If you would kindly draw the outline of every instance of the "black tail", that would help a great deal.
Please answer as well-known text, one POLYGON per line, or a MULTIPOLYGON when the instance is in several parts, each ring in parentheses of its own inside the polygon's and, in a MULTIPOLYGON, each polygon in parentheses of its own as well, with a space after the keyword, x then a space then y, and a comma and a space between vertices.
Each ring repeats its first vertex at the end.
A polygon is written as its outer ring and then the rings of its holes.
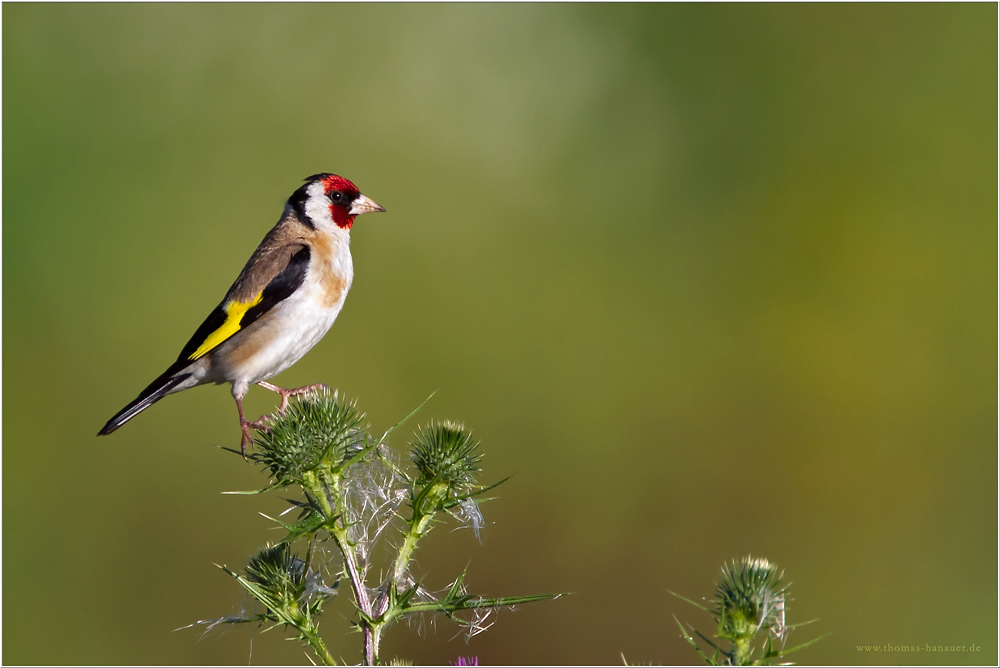
POLYGON ((182 373, 175 375, 179 370, 173 365, 167 371, 155 380, 139 394, 137 398, 111 418, 103 428, 98 432, 98 436, 109 434, 168 394, 178 385, 189 377, 190 373, 182 373))

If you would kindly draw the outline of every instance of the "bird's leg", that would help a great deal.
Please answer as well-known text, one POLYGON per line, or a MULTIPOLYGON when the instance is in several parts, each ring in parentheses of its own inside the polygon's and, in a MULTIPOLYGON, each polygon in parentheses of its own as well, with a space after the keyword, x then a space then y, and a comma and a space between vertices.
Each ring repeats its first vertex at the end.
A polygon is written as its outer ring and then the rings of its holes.
POLYGON ((258 385, 281 395, 281 403, 278 410, 278 414, 283 415, 287 408, 288 402, 290 397, 315 392, 321 389, 329 391, 330 389, 327 385, 320 383, 315 384, 292 389, 286 389, 263 381, 259 381, 258 385))
POLYGON ((242 404, 242 399, 239 397, 234 397, 238 409, 242 433, 241 442, 241 452, 245 460, 247 460, 246 449, 248 443, 252 443, 253 439, 250 433, 250 429, 263 430, 268 430, 266 423, 266 418, 264 415, 256 421, 252 422, 246 420, 242 404))

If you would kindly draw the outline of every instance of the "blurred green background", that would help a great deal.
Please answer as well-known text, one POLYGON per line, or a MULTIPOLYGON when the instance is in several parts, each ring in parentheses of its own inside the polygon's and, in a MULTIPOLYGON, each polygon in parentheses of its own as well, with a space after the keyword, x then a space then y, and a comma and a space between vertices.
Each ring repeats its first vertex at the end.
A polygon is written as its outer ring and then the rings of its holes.
MULTIPOLYGON (((237 567, 273 533, 256 511, 275 512, 281 500, 223 497, 221 491, 262 486, 261 473, 216 447, 238 445, 237 415, 227 388, 207 386, 169 398, 106 440, 93 434, 165 367, 224 292, 303 177, 322 170, 345 174, 390 212, 360 219, 354 230, 355 286, 330 336, 276 382, 288 386, 324 381, 359 399, 375 429, 384 429, 438 389, 420 417, 464 419, 484 445, 486 481, 514 475, 484 509, 488 523, 481 547, 469 531, 436 530, 418 553, 418 569, 438 588, 468 564, 471 590, 490 595, 573 590, 575 596, 510 612, 467 646, 446 618, 421 635, 401 625, 390 632, 384 654, 434 664, 471 654, 492 663, 694 663, 671 615, 711 632, 707 616, 665 593, 708 596, 722 561, 749 553, 777 561, 793 584, 788 621, 820 620, 791 636, 793 643, 833 633, 794 659, 808 663, 995 663, 997 659, 997 14, 995 5, 3 5, 3 662, 8 663, 306 663, 298 645, 242 627, 204 638, 176 627, 240 610, 241 592, 213 563, 237 567), (864 653, 858 644, 981 645, 979 654, 864 653)), ((352 662, 361 656, 341 599, 322 625, 331 652, 352 662)), ((270 410, 275 396, 253 389, 248 412, 270 410)))

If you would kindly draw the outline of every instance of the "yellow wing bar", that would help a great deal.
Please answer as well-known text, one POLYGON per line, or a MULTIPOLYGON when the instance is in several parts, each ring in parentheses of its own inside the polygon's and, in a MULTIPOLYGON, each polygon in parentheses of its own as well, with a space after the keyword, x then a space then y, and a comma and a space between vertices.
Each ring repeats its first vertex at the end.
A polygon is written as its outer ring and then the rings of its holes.
POLYGON ((221 326, 209 334, 204 341, 188 359, 193 361, 198 359, 225 341, 240 330, 240 323, 247 311, 261 302, 263 298, 263 291, 256 298, 249 302, 230 301, 224 307, 226 314, 226 319, 221 326))

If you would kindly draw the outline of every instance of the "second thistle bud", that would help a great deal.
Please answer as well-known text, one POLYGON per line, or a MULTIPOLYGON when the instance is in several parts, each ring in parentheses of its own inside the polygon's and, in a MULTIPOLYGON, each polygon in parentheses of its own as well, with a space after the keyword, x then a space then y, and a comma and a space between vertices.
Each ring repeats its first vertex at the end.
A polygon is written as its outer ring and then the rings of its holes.
POLYGON ((426 500, 427 510, 439 510, 453 505, 470 492, 476 484, 475 474, 479 472, 480 455, 474 452, 479 445, 462 424, 445 421, 420 428, 412 445, 412 459, 418 470, 416 487, 426 500))

